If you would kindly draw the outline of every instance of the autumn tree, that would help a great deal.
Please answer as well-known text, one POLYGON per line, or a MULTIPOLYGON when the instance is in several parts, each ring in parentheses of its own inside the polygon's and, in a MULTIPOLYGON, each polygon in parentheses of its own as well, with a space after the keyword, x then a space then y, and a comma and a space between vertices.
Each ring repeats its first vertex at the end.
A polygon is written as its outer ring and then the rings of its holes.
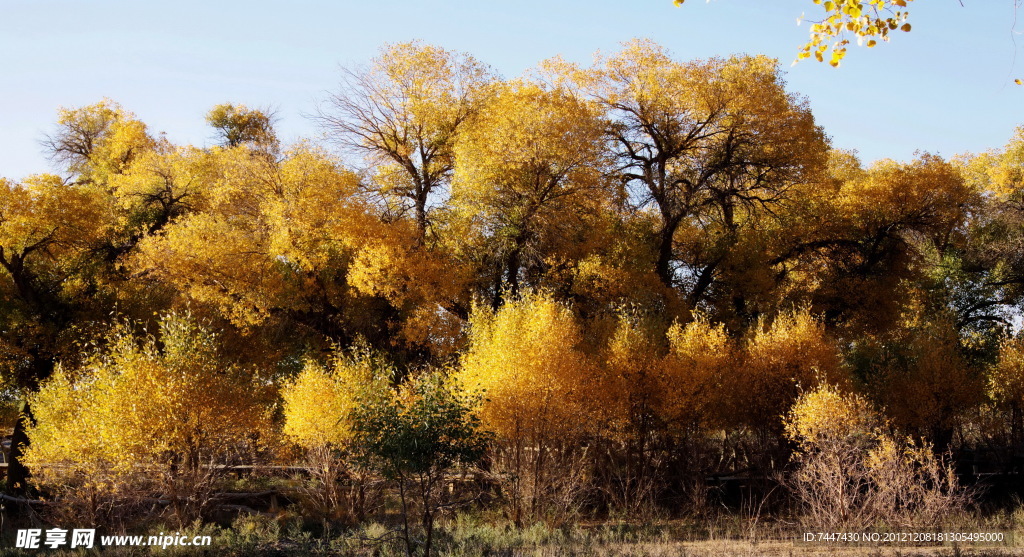
MULTIPOLYGON (((304 507, 330 519, 355 520, 364 506, 352 454, 424 497, 422 526, 431 532, 440 473, 480 447, 476 425, 495 432, 486 468, 497 475, 513 521, 564 517, 582 506, 638 512, 703 490, 692 481, 714 470, 771 471, 796 447, 801 469, 836 441, 845 454, 889 463, 841 486, 847 499, 885 484, 892 504, 898 473, 944 469, 921 447, 956 448, 983 439, 986 422, 1011 431, 1006 445, 1020 444, 1017 341, 1005 340, 1023 300, 1024 136, 1020 131, 1005 147, 948 161, 930 154, 865 166, 853 154, 830 149, 804 98, 788 92, 777 62, 758 55, 681 62, 650 41, 634 41, 587 68, 552 59, 520 79, 500 80, 470 56, 415 42, 386 46, 366 68, 347 69, 342 87, 324 104, 319 123, 351 160, 330 154, 310 141, 280 148, 268 112, 225 103, 207 114, 219 143, 202 149, 154 138, 139 119, 111 101, 63 111, 46 147, 67 178, 46 174, 0 183, 0 364, 6 388, 41 406, 29 455, 52 494, 138 495, 182 502, 189 478, 210 486, 202 472, 269 427, 261 406, 270 385, 282 384, 283 434, 315 469, 300 489, 304 507), (926 440, 909 445, 872 424, 879 422, 926 440), (835 418, 855 432, 823 435, 816 427, 835 418), (100 333, 112 319, 126 323, 111 335, 100 333), (97 462, 101 473, 89 479, 86 461, 97 462)), ((897 2, 825 2, 847 33, 872 33, 897 2)), ((14 435, 14 462, 24 448, 25 418, 14 435)), ((8 486, 27 485, 14 464, 8 486)), ((182 503, 179 520, 204 510, 182 503)))
POLYGON ((1015 447, 1020 447, 1024 442, 1024 348, 1020 339, 1005 339, 1000 347, 998 360, 988 369, 986 391, 988 396, 995 404, 999 408, 1008 414, 1007 418, 1010 442, 1015 447))
POLYGON ((663 387, 667 393, 659 409, 659 413, 671 429, 681 433, 698 428, 721 427, 726 413, 730 377, 734 372, 742 355, 734 339, 730 337, 722 324, 711 323, 706 316, 699 314, 687 324, 674 323, 666 333, 670 351, 665 355, 663 387))
MULTIPOLYGON (((213 307, 240 329, 251 329, 276 320, 298 323, 317 334, 346 344, 353 339, 358 328, 348 319, 360 319, 359 303, 367 313, 377 301, 356 297, 343 277, 362 238, 373 235, 374 220, 356 194, 359 179, 319 150, 300 146, 288 152, 280 162, 261 157, 250 157, 246 147, 213 151, 205 179, 209 187, 193 200, 203 205, 141 242, 129 265, 148 280, 170 285, 189 299, 213 307)), ((367 328, 358 329, 371 339, 380 339, 382 323, 365 314, 367 328)))
POLYGON ((206 206, 207 195, 212 190, 211 183, 217 179, 217 158, 215 154, 192 147, 178 147, 165 142, 136 157, 131 165, 121 173, 110 178, 108 184, 116 211, 116 224, 104 245, 104 257, 111 262, 117 262, 134 251, 140 241, 161 231, 176 219, 206 206))
POLYGON ((360 520, 365 513, 367 492, 363 475, 351 465, 356 451, 354 421, 355 411, 369 390, 390 388, 386 381, 393 373, 366 349, 355 349, 350 354, 336 353, 327 367, 308 359, 301 372, 282 388, 284 421, 283 432, 286 437, 304 450, 311 477, 305 492, 307 512, 311 511, 321 516, 342 521, 360 520))
POLYGON ((946 316, 928 313, 919 305, 902 315, 903 325, 884 336, 869 336, 858 340, 848 357, 854 365, 854 371, 866 384, 867 393, 883 407, 895 426, 906 432, 929 440, 940 451, 948 450, 965 421, 984 400, 984 371, 977 361, 972 361, 956 329, 946 316))
MULTIPOLYGON (((50 375, 58 359, 76 360, 78 356, 76 342, 90 335, 89 323, 99 315, 109 315, 108 300, 97 292, 93 250, 102 243, 112 224, 110 198, 99 188, 71 184, 55 175, 35 175, 19 184, 0 178, 0 297, 3 301, 0 316, 0 360, 5 387, 23 393, 29 392, 50 375)), ((25 470, 20 464, 20 453, 27 440, 24 436, 24 427, 31 414, 27 406, 15 427, 12 444, 12 462, 8 477, 8 488, 16 492, 25 489, 25 470)))
POLYGON ((43 144, 52 160, 78 176, 80 180, 104 181, 106 177, 124 171, 138 155, 153 147, 155 141, 148 133, 146 125, 116 103, 107 98, 98 103, 80 108, 62 108, 58 114, 57 130, 45 138, 43 144))
POLYGON ((609 189, 603 175, 606 165, 602 144, 603 121, 596 106, 576 98, 566 90, 550 89, 529 82, 513 82, 494 86, 481 113, 460 136, 456 144, 455 175, 452 190, 452 204, 470 224, 470 231, 482 237, 483 245, 476 247, 493 255, 494 260, 485 272, 492 279, 488 289, 494 306, 498 306, 505 291, 512 297, 518 295, 522 279, 532 280, 535 287, 545 267, 552 264, 553 248, 568 238, 577 237, 570 229, 610 204, 609 189))
POLYGON ((781 312, 772 319, 762 318, 749 334, 744 347, 742 361, 723 381, 724 390, 728 393, 723 401, 724 417, 728 426, 748 433, 752 442, 748 445, 746 458, 754 465, 762 469, 768 469, 786 448, 780 445, 781 424, 777 420, 794 402, 802 390, 809 390, 823 383, 847 385, 850 379, 843 368, 837 344, 826 331, 823 322, 804 308, 781 312))
MULTIPOLYGON (((600 352, 601 362, 599 385, 592 390, 609 454, 608 462, 596 471, 604 491, 610 495, 610 504, 635 514, 649 510, 666 490, 692 491, 691 477, 705 473, 715 457, 707 442, 713 431, 722 428, 722 408, 728 399, 727 379, 739 363, 736 342, 730 338, 722 324, 712 324, 705 316, 698 314, 688 324, 674 323, 666 328, 663 317, 634 310, 620 314, 613 333, 600 352)), ((594 460, 602 461, 601 455, 593 455, 594 460)))
POLYGON ((771 262, 785 276, 784 295, 799 303, 810 301, 815 312, 823 314, 829 325, 839 325, 854 335, 859 331, 880 332, 896 326, 903 312, 932 279, 931 273, 947 254, 953 254, 963 243, 967 220, 979 203, 977 191, 968 184, 953 165, 934 155, 922 154, 913 162, 880 161, 865 170, 853 156, 836 153, 832 162, 833 184, 824 186, 821 195, 809 200, 791 227, 798 232, 771 262))
POLYGON ((526 294, 521 299, 510 301, 496 311, 478 306, 471 320, 470 347, 461 360, 456 377, 468 394, 481 396, 480 416, 484 428, 495 433, 494 471, 506 474, 505 494, 511 506, 512 519, 518 522, 547 513, 571 510, 582 471, 577 461, 579 440, 593 426, 589 393, 593 374, 593 363, 581 349, 583 330, 569 309, 543 294, 526 294))
POLYGON ((483 86, 492 80, 490 70, 471 56, 416 42, 386 45, 367 68, 345 69, 340 90, 329 97, 320 111, 318 119, 333 141, 348 150, 364 156, 374 175, 372 188, 384 201, 399 204, 390 208, 400 214, 412 210, 420 243, 425 241, 430 223, 429 210, 432 195, 440 194, 451 178, 454 163, 453 148, 458 132, 478 109, 483 86))
POLYGON ((273 127, 274 114, 267 109, 251 109, 244 105, 236 105, 228 103, 215 106, 206 114, 206 122, 215 129, 222 145, 229 148, 247 144, 255 148, 264 149, 270 152, 276 151, 278 142, 273 127))
POLYGON ((29 318, 38 324, 59 323, 64 320, 69 291, 82 286, 75 284, 75 272, 92 247, 101 239, 110 225, 108 200, 97 190, 70 185, 56 175, 34 175, 20 184, 0 179, 0 263, 12 289, 11 295, 17 299, 29 318))
POLYGON ((968 221, 963 248, 956 253, 959 273, 963 276, 959 282, 968 288, 960 288, 958 320, 968 325, 1009 328, 1013 308, 1019 307, 1024 295, 1024 258, 1019 248, 1024 236, 1024 128, 1017 128, 1007 145, 981 153, 963 155, 954 161, 969 186, 975 190, 980 198, 968 221))
POLYGON ((653 240, 657 253, 654 269, 665 285, 682 288, 691 306, 703 302, 744 222, 753 215, 778 205, 793 186, 811 180, 824 161, 826 142, 805 101, 787 92, 776 62, 764 57, 738 57, 679 63, 660 47, 647 41, 632 41, 617 55, 602 59, 590 70, 565 69, 593 99, 606 109, 612 122, 607 135, 621 172, 620 179, 629 186, 633 202, 658 214, 659 222, 653 240), (695 256, 684 257, 676 247, 677 237, 689 228, 693 234, 704 235, 695 256))

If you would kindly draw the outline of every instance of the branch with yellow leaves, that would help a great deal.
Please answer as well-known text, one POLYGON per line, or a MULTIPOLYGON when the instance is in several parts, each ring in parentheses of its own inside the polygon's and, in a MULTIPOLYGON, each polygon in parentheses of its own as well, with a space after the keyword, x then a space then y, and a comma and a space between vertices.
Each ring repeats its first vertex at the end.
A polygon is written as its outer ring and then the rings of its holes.
MULTIPOLYGON (((829 63, 834 67, 838 66, 846 54, 850 41, 847 37, 851 35, 856 36, 858 44, 865 44, 869 47, 875 47, 879 40, 888 42, 890 31, 898 30, 909 33, 911 26, 907 21, 909 13, 905 8, 911 0, 811 0, 825 10, 823 19, 811 21, 809 41, 799 48, 796 61, 813 57, 820 62, 825 61, 827 54, 829 63)), ((682 5, 686 0, 673 0, 676 6, 682 5)), ((798 25, 806 18, 802 15, 797 19, 798 25)))

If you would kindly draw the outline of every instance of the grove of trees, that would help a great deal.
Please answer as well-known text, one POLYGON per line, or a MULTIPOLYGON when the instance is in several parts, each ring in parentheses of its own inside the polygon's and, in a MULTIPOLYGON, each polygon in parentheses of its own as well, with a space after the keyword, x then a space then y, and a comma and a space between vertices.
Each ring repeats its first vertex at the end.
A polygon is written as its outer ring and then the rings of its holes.
POLYGON ((218 105, 206 116, 219 141, 209 148, 173 144, 112 100, 61 110, 45 146, 58 172, 0 181, 0 374, 8 397, 21 402, 7 487, 16 499, 34 493, 89 523, 122 525, 144 516, 187 523, 212 514, 225 465, 276 464, 307 467, 304 508, 328 521, 355 522, 378 510, 391 485, 400 491, 410 554, 410 528, 432 533, 434 516, 457 499, 438 483, 461 464, 473 466, 491 488, 490 502, 516 523, 590 515, 699 512, 716 476, 783 479, 789 500, 835 522, 926 514, 963 505, 952 467, 973 458, 996 472, 1012 472, 1024 454, 1024 345, 1019 334, 1024 284, 1024 127, 1002 148, 948 159, 922 152, 911 161, 861 162, 854 153, 833 149, 804 98, 788 90, 777 61, 759 55, 680 61, 653 42, 637 40, 585 67, 552 58, 519 79, 504 79, 472 56, 416 42, 387 46, 365 67, 350 69, 317 115, 328 142, 278 143, 271 113, 238 105, 218 105), (847 499, 821 497, 829 457, 853 462, 837 486, 847 499), (894 494, 893 486, 922 486, 914 500, 894 494))

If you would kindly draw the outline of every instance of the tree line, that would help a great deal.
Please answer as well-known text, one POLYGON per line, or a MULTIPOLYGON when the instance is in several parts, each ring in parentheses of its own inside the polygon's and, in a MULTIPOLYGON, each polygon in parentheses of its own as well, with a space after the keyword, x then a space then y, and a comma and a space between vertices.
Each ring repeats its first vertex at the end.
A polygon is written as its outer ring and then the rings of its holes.
MULTIPOLYGON (((318 513, 355 520, 366 510, 358 447, 390 455, 390 476, 410 481, 409 457, 387 443, 423 433, 416 426, 366 429, 382 416, 442 416, 472 427, 433 429, 439 448, 462 448, 424 466, 482 461, 515 522, 564 514, 694 508, 706 499, 708 476, 741 473, 760 478, 799 468, 808 480, 791 490, 796 499, 815 505, 813 456, 841 450, 861 462, 881 462, 951 500, 956 486, 920 476, 923 469, 946 470, 949 456, 984 451, 991 465, 1011 471, 1024 447, 1024 342, 1017 333, 1024 292, 1024 129, 1002 148, 948 159, 922 152, 909 162, 884 160, 865 166, 854 153, 833 149, 803 97, 788 91, 777 61, 759 55, 679 61, 655 43, 637 40, 585 67, 551 58, 518 79, 504 79, 470 55, 416 42, 385 46, 367 66, 349 68, 316 116, 329 143, 279 144, 270 112, 228 103, 206 115, 219 140, 210 148, 173 144, 112 100, 62 110, 44 145, 59 171, 0 181, 0 375, 10 396, 26 403, 17 422, 8 488, 21 495, 31 484, 53 493, 93 493, 77 512, 95 518, 135 508, 120 504, 130 486, 139 510, 153 497, 165 498, 183 523, 207 507, 187 507, 184 491, 216 491, 210 464, 262 462, 285 453, 322 471, 318 513)), ((868 471, 850 480, 882 490, 882 477, 868 471)), ((894 509, 914 505, 878 496, 894 509)))

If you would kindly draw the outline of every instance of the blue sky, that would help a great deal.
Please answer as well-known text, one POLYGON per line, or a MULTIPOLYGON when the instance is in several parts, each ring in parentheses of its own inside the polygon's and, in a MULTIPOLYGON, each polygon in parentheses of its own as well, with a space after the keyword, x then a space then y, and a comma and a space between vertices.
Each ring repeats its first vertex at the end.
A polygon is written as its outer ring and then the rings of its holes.
POLYGON ((176 143, 209 144, 213 138, 202 117, 214 104, 230 102, 273 107, 279 115, 279 133, 285 141, 317 136, 316 126, 305 117, 338 81, 338 66, 365 63, 385 43, 417 39, 471 54, 512 78, 544 59, 560 54, 569 60, 588 63, 596 50, 610 52, 632 37, 648 37, 667 47, 680 60, 741 53, 761 53, 782 59, 789 90, 807 96, 817 119, 839 148, 858 150, 865 162, 884 157, 906 160, 920 149, 945 156, 1003 146, 1024 118, 1024 88, 1011 82, 1024 74, 1024 7, 1015 33, 1014 0, 918 0, 910 5, 913 30, 873 49, 853 48, 839 69, 808 61, 789 67, 808 30, 795 22, 802 12, 812 19, 820 9, 809 0, 690 0, 677 9, 670 0, 628 0, 483 2, 479 0, 270 1, 27 0, 0 0, 0 175, 15 179, 50 169, 38 142, 52 127, 58 107, 83 106, 109 96, 176 143))

